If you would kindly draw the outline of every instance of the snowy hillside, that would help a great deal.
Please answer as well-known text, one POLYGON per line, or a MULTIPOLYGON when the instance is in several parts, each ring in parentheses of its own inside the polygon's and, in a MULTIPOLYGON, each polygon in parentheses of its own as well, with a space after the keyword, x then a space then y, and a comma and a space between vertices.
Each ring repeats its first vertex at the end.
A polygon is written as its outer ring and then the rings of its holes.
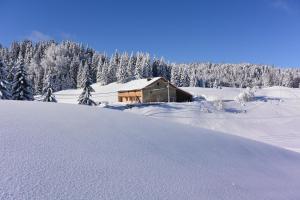
POLYGON ((300 152, 300 126, 299 122, 300 116, 300 90, 280 87, 272 87, 258 90, 255 95, 255 100, 247 103, 243 106, 233 100, 242 90, 234 88, 213 89, 193 88, 186 88, 184 89, 196 95, 203 95, 208 101, 195 102, 182 104, 172 103, 168 105, 161 105, 146 107, 134 108, 128 111, 152 117, 170 120, 199 127, 215 130, 267 143, 295 151, 300 152), (223 100, 222 108, 219 108, 219 100, 223 100))
MULTIPOLYGON (((274 145, 294 151, 300 152, 300 125, 298 122, 300 118, 300 89, 296 89, 281 87, 275 87, 260 89, 255 93, 255 100, 246 104, 244 107, 234 101, 235 97, 245 89, 237 88, 225 88, 221 89, 209 88, 198 88, 188 87, 183 89, 197 96, 202 96, 208 101, 204 101, 189 103, 175 103, 147 106, 135 108, 126 111, 144 115, 150 117, 164 119, 199 127, 205 128, 240 136, 274 145), (220 100, 223 101, 222 105, 222 109, 217 108, 220 100)), ((117 91, 124 86, 123 84, 113 83, 102 87, 98 84, 93 84, 93 88, 97 91, 93 94, 93 99, 98 102, 105 101, 115 104, 117 100, 117 91)), ((67 90, 55 93, 59 103, 77 103, 77 99, 82 89, 78 90, 67 90)))
POLYGON ((230 200, 239 199, 247 200, 260 199, 299 199, 300 175, 300 155, 289 151, 233 136, 222 134, 207 130, 154 119, 129 113, 85 106, 32 102, 0 101, 1 110, 0 115, 0 199, 90 199, 204 199, 226 199, 230 200))

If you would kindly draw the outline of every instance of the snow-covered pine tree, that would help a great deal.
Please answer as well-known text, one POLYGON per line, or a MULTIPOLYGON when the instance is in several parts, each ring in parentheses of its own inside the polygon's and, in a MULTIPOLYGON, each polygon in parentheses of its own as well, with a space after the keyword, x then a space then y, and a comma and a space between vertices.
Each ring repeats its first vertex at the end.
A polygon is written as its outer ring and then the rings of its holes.
POLYGON ((70 75, 72 88, 77 88, 77 78, 78 70, 80 63, 79 58, 78 56, 74 56, 71 62, 70 67, 70 73, 69 71, 70 75))
POLYGON ((180 70, 179 68, 180 72, 179 70, 180 74, 180 82, 179 86, 182 87, 188 87, 190 82, 189 75, 188 69, 189 71, 189 69, 187 65, 181 65, 180 70))
POLYGON ((118 69, 117 70, 117 75, 116 73, 117 79, 117 81, 120 83, 124 83, 128 80, 127 69, 129 62, 129 57, 127 53, 123 53, 121 56, 120 63, 120 65, 118 69))
POLYGON ((26 66, 29 66, 33 57, 34 48, 33 47, 33 42, 29 40, 25 40, 24 42, 23 40, 24 52, 24 62, 26 66))
POLYGON ((156 58, 154 56, 152 64, 152 73, 153 77, 158 77, 159 75, 159 65, 160 61, 156 58))
POLYGON ((292 87, 294 78, 293 77, 292 73, 289 71, 287 71, 284 75, 284 77, 282 81, 283 85, 283 86, 288 87, 292 87))
POLYGON ((100 58, 97 65, 97 71, 96 78, 96 82, 101 82, 103 74, 102 75, 105 59, 106 61, 107 57, 105 54, 101 54, 100 58))
POLYGON ((190 87, 194 87, 198 86, 197 83, 198 85, 198 81, 196 73, 197 72, 195 67, 196 66, 192 65, 190 67, 189 73, 190 81, 189 85, 190 87))
POLYGON ((141 79, 143 78, 144 68, 143 70, 144 64, 144 57, 143 53, 138 52, 136 56, 136 62, 134 75, 135 79, 141 79))
POLYGON ((111 83, 117 81, 116 73, 118 68, 119 68, 120 64, 120 56, 117 50, 116 51, 112 57, 111 58, 109 65, 107 75, 108 75, 107 79, 108 77, 108 83, 111 83))
POLYGON ((85 64, 84 69, 84 78, 82 88, 83 86, 83 91, 79 97, 78 102, 78 104, 87 105, 92 106, 97 104, 91 99, 91 92, 95 92, 95 90, 91 87, 92 81, 90 75, 90 69, 88 64, 85 64))
POLYGON ((46 93, 44 95, 43 101, 46 102, 52 102, 56 103, 57 101, 54 94, 53 95, 53 90, 50 85, 47 89, 46 93))
POLYGON ((25 100, 30 101, 34 100, 32 90, 32 88, 27 79, 27 73, 26 73, 23 59, 21 59, 18 64, 16 68, 16 72, 14 76, 14 79, 12 87, 12 99, 15 100, 25 100))
POLYGON ((217 79, 216 78, 213 84, 213 88, 214 88, 218 89, 219 87, 219 83, 217 79))
POLYGON ((41 64, 45 70, 47 73, 47 71, 52 73, 55 84, 51 85, 55 91, 72 88, 72 80, 70 76, 70 69, 71 59, 69 53, 69 48, 68 43, 65 42, 58 45, 54 44, 50 45, 45 52, 45 56, 41 63, 41 64), (50 71, 47 69, 51 69, 50 71))
POLYGON ((97 81, 97 73, 98 63, 99 63, 101 59, 101 55, 99 54, 97 54, 92 51, 93 52, 89 54, 92 54, 92 58, 90 60, 90 69, 91 67, 90 71, 91 75, 92 83, 96 83, 97 81))
MULTIPOLYGON (((109 82, 109 75, 108 73, 110 62, 108 58, 105 58, 103 62, 103 66, 101 67, 101 71, 98 71, 97 78, 97 82, 98 82, 102 85, 107 85, 109 82)), ((99 68, 100 70, 100 67, 99 68)))
POLYGON ((9 84, 7 80, 7 75, 6 68, 4 64, 0 58, 0 99, 11 99, 11 94, 9 90, 9 84))
POLYGON ((127 68, 126 71, 127 69, 127 76, 128 76, 127 80, 129 81, 134 80, 134 75, 136 64, 136 60, 137 60, 135 55, 132 53, 131 53, 127 68))
POLYGON ((152 68, 151 61, 149 53, 146 53, 143 58, 143 62, 142 66, 143 64, 142 70, 143 68, 143 77, 146 78, 152 77, 152 68))
POLYGON ((177 64, 172 64, 171 77, 171 83, 175 85, 175 86, 179 86, 180 82, 180 80, 179 67, 175 65, 177 64))
POLYGON ((262 75, 262 82, 263 86, 270 87, 273 85, 273 77, 272 73, 271 73, 269 68, 266 68, 262 75))
POLYGON ((164 77, 164 78, 169 80, 171 76, 171 71, 168 71, 168 69, 170 66, 168 68, 168 66, 164 60, 164 59, 162 56, 161 59, 159 61, 158 72, 158 76, 163 77, 164 77))
POLYGON ((46 79, 45 84, 46 84, 48 85, 44 88, 43 89, 44 94, 43 97, 44 95, 43 101, 46 102, 52 102, 56 103, 57 101, 54 94, 53 95, 53 90, 52 86, 53 82, 53 79, 50 74, 46 79))
POLYGON ((34 93, 37 94, 42 94, 43 92, 43 85, 44 73, 45 75, 44 69, 41 65, 41 61, 40 52, 37 51, 33 56, 33 57, 30 61, 28 68, 30 76, 27 78, 29 79, 34 90, 34 93))
POLYGON ((83 85, 84 77, 84 65, 85 67, 84 61, 81 61, 78 68, 77 79, 77 88, 79 88, 83 85))

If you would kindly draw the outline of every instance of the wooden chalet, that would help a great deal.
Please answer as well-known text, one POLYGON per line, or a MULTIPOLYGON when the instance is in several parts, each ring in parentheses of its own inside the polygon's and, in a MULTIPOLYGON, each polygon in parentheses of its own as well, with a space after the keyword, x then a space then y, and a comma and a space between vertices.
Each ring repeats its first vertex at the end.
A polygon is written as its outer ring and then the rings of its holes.
POLYGON ((125 84, 123 88, 118 91, 118 101, 128 103, 140 103, 163 102, 187 102, 192 101, 193 97, 191 94, 171 84, 165 79, 161 77, 157 77, 153 78, 135 80, 131 81, 125 84))

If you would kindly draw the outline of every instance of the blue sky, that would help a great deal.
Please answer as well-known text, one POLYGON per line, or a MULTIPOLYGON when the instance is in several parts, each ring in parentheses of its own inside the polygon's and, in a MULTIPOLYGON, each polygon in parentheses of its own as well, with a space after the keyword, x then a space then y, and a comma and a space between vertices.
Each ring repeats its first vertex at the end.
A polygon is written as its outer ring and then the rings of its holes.
POLYGON ((63 40, 65 39, 77 41, 87 44, 99 51, 105 51, 110 54, 116 49, 130 51, 145 51, 157 56, 163 56, 168 60, 176 62, 208 61, 213 62, 229 62, 233 63, 248 62, 262 64, 272 64, 280 66, 300 66, 300 0, 294 0, 173 0, 87 0, 83 1, 73 0, 0 0, 0 43, 7 47, 14 40, 21 40, 27 38, 37 41, 47 39, 63 40))

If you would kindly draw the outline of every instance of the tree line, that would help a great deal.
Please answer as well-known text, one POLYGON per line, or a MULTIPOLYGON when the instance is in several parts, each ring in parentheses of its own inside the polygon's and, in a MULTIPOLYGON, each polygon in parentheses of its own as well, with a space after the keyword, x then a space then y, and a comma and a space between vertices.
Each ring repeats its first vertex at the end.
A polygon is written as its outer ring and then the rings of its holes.
POLYGON ((4 47, 0 44, 0 88, 2 96, 5 92, 3 88, 6 84, 7 90, 13 90, 13 85, 16 81, 16 74, 24 73, 28 82, 28 86, 33 95, 44 94, 46 89, 50 84, 53 91, 84 87, 87 79, 92 83, 98 83, 105 85, 114 82, 124 83, 136 79, 161 76, 169 80, 174 84, 180 87, 214 87, 215 85, 229 87, 263 87, 276 86, 299 87, 300 81, 300 68, 281 68, 268 65, 263 65, 244 63, 239 64, 197 63, 176 64, 165 61, 164 58, 159 58, 151 57, 149 53, 143 52, 132 53, 115 51, 111 56, 104 53, 98 52, 91 48, 79 43, 69 41, 65 41, 58 43, 54 41, 43 41, 35 43, 29 40, 25 40, 18 42, 13 42, 9 48, 4 47))

